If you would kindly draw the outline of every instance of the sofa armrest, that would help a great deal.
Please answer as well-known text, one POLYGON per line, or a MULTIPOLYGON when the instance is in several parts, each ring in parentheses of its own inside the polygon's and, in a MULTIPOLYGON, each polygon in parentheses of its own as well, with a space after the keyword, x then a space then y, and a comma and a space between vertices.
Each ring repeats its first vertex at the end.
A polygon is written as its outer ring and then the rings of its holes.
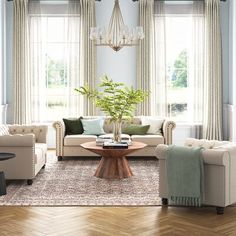
POLYGON ((15 125, 8 125, 9 131, 9 133, 13 135, 18 134, 34 134, 35 136, 35 142, 40 143, 47 143, 47 136, 48 126, 46 125, 17 125, 13 124, 15 125))
POLYGON ((53 124, 54 129, 55 127, 56 133, 56 155, 59 156, 63 156, 63 145, 65 133, 65 126, 63 121, 55 121, 53 124))
MULTIPOLYGON (((205 149, 207 150, 203 150, 203 156, 204 164, 217 165, 229 166, 230 155, 229 151, 228 151, 224 149, 205 149)), ((168 146, 166 145, 161 144, 156 146, 155 153, 156 157, 159 159, 165 160, 168 146)))
POLYGON ((35 135, 33 134, 27 134, 23 135, 21 134, 17 134, 15 135, 6 135, 0 136, 0 147, 34 147, 35 143, 35 135))
POLYGON ((164 120, 163 126, 162 130, 163 128, 163 131, 164 143, 168 145, 172 144, 173 129, 176 127, 176 123, 174 121, 168 120, 164 120))

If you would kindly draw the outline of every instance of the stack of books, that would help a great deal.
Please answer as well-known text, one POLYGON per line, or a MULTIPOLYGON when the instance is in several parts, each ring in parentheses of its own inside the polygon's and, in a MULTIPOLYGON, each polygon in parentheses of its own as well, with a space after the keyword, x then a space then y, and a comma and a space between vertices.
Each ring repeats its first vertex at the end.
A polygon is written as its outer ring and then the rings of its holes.
MULTIPOLYGON (((106 142, 107 143, 113 143, 114 145, 112 138, 107 137, 103 138, 99 137, 96 139, 96 146, 104 146, 102 145, 106 142)), ((132 145, 132 142, 130 138, 122 138, 120 143, 118 144, 127 144, 128 146, 132 145)))
POLYGON ((132 142, 131 139, 127 137, 128 138, 123 137, 121 140, 121 143, 127 143, 129 147, 131 144, 132 146, 132 142))
POLYGON ((128 148, 128 144, 126 143, 121 143, 123 142, 119 143, 107 142, 104 142, 103 147, 105 149, 126 149, 128 148))
POLYGON ((112 142, 112 139, 110 138, 100 138, 99 136, 96 140, 96 146, 104 146, 102 145, 106 142, 109 143, 107 142, 112 142))

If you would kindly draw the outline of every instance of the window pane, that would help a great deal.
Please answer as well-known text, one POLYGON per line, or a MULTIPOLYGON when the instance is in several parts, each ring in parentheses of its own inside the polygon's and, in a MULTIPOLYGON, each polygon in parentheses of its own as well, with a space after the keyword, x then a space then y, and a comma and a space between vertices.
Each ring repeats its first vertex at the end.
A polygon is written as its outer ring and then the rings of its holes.
POLYGON ((166 18, 166 63, 167 67, 166 69, 167 73, 168 87, 167 95, 168 111, 170 117, 177 121, 188 121, 189 101, 189 68, 189 57, 192 39, 191 26, 191 18, 186 16, 182 17, 171 16, 166 18))
MULTIPOLYGON (((32 66, 34 67, 32 75, 34 77, 33 84, 33 99, 34 101, 33 106, 35 117, 35 121, 51 121, 61 119, 61 118, 74 115, 71 111, 75 111, 74 106, 77 94, 74 91, 75 84, 68 81, 71 79, 67 75, 74 76, 76 71, 76 75, 78 75, 77 71, 79 71, 79 65, 78 61, 79 37, 75 40, 72 36, 73 41, 68 39, 67 21, 67 17, 52 16, 48 17, 44 16, 40 20, 36 17, 31 17, 31 31, 33 35, 31 38, 31 44, 32 66), (70 59, 74 56, 69 48, 75 48, 76 44, 76 63, 70 66, 70 74, 68 71, 68 56, 69 50, 71 54, 70 59), (42 32, 44 34, 38 34, 42 32)), ((78 20, 77 16, 76 20, 78 20)))

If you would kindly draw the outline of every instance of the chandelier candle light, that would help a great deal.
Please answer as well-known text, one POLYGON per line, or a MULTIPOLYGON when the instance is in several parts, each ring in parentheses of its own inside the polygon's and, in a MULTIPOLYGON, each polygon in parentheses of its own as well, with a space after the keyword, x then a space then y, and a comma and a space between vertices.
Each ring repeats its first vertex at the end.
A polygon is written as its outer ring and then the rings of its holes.
POLYGON ((143 29, 141 26, 137 26, 136 28, 130 29, 125 25, 123 19, 119 4, 119 0, 115 0, 115 2, 111 18, 110 20, 108 29, 102 29, 99 27, 92 27, 90 33, 90 39, 94 41, 96 46, 107 46, 111 47, 114 51, 119 51, 122 47, 127 46, 134 46, 138 45, 139 41, 143 39, 144 38, 144 34, 143 29))

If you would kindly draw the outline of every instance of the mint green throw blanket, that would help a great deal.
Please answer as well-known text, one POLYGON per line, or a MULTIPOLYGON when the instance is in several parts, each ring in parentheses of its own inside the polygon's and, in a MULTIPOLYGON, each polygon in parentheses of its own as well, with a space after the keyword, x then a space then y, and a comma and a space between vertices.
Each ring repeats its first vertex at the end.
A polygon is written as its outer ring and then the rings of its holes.
POLYGON ((202 152, 202 148, 197 147, 193 148, 176 146, 173 145, 168 147, 167 151, 166 166, 167 179, 169 194, 168 192, 168 197, 173 203, 178 205, 193 206, 201 206, 203 195, 204 173, 203 161, 202 152))

